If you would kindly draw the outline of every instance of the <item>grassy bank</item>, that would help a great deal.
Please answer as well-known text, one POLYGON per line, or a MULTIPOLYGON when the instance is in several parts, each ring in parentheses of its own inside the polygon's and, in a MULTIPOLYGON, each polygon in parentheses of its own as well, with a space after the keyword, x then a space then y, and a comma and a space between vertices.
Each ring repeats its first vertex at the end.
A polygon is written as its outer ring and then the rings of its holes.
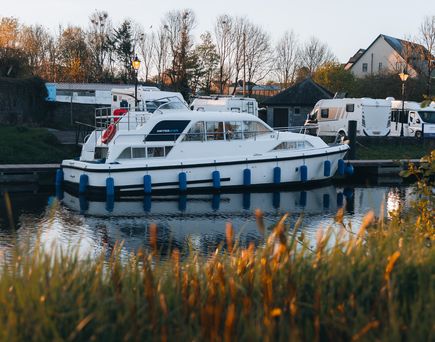
POLYGON ((416 140, 413 138, 400 141, 400 137, 396 139, 377 141, 373 139, 366 140, 362 139, 357 143, 357 151, 356 155, 357 159, 364 160, 389 159, 395 160, 402 159, 419 159, 424 156, 429 154, 429 152, 435 149, 435 139, 429 140, 424 142, 416 140))
POLYGON ((12 164, 35 163, 59 163, 63 159, 70 158, 77 155, 77 149, 72 146, 61 145, 54 135, 50 134, 46 129, 40 128, 18 127, 12 126, 0 127, 0 164, 12 164))
MULTIPOLYGON (((182 255, 175 249, 168 260, 159 260, 156 226, 150 226, 150 249, 121 260, 119 245, 108 260, 103 252, 98 259, 81 259, 73 252, 60 254, 46 253, 37 248, 30 254, 25 247, 18 250, 0 271, 0 339, 9 341, 20 340, 172 340, 306 340, 380 340, 393 341, 404 340, 427 341, 435 339, 435 266, 434 205, 430 177, 434 156, 421 169, 409 171, 420 177, 420 200, 410 212, 397 211, 388 222, 369 213, 355 234, 350 233, 350 223, 343 222, 343 210, 337 213, 336 222, 343 227, 339 233, 319 231, 316 246, 310 246, 296 227, 289 227, 284 217, 266 238, 264 247, 240 249, 235 242, 232 227, 228 223, 226 244, 209 257, 194 254, 182 255)), ((261 212, 256 212, 259 232, 269 231, 264 225, 261 212)))

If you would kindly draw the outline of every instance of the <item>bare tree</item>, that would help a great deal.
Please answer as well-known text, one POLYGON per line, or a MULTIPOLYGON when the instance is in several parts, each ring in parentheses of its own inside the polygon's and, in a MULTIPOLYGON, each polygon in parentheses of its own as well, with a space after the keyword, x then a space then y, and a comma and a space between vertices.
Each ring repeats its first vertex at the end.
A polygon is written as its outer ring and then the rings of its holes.
MULTIPOLYGON (((246 78, 246 75, 243 75, 243 69, 246 65, 247 36, 246 38, 247 33, 248 19, 241 17, 237 17, 234 21, 233 29, 231 34, 231 38, 233 42, 232 49, 232 53, 230 56, 230 63, 232 66, 232 70, 230 70, 230 75, 234 82, 233 94, 235 94, 238 82, 239 84, 240 75, 242 72, 242 77, 245 82, 246 78)), ((246 74, 246 67, 245 71, 246 74)))
POLYGON ((152 62, 157 73, 156 80, 157 83, 162 84, 164 83, 164 71, 166 70, 169 57, 169 48, 168 44, 167 31, 166 27, 163 24, 158 30, 155 36, 155 39, 152 46, 153 50, 152 57, 152 62))
MULTIPOLYGON (((260 27, 249 22, 246 28, 246 33, 244 37, 244 67, 246 74, 245 78, 248 84, 252 85, 263 80, 270 72, 272 59, 271 56, 272 50, 271 52, 270 35, 260 27)), ((252 86, 248 87, 250 96, 252 93, 252 86)))
POLYGON ((91 79, 98 81, 105 79, 104 72, 105 69, 110 70, 110 60, 109 37, 112 30, 112 24, 107 12, 103 11, 95 11, 90 17, 90 24, 87 33, 87 43, 92 62, 91 65, 92 73, 91 71, 91 79))
POLYGON ((305 67, 311 75, 322 65, 327 62, 332 62, 336 60, 335 56, 330 50, 327 44, 322 43, 319 39, 315 37, 311 37, 309 41, 305 43, 301 51, 301 67, 305 67))
POLYGON ((431 81, 432 77, 432 73, 435 68, 435 15, 425 17, 425 18, 420 27, 419 34, 420 35, 419 39, 420 43, 423 47, 422 55, 424 62, 426 65, 426 74, 427 80, 426 93, 427 97, 431 95, 432 87, 431 81))
POLYGON ((140 51, 140 56, 141 56, 144 73, 145 82, 149 82, 148 81, 150 74, 152 64, 152 60, 154 51, 155 40, 156 40, 154 32, 146 33, 142 28, 139 32, 138 50, 140 51))
POLYGON ((299 56, 300 52, 299 50, 297 37, 293 31, 286 31, 282 37, 278 42, 275 48, 274 69, 276 75, 279 83, 281 83, 284 87, 288 87, 292 83, 294 82, 299 60, 299 56))
POLYGON ((224 94, 224 88, 231 76, 231 66, 230 61, 233 49, 234 43, 232 39, 233 25, 234 19, 227 15, 220 15, 216 20, 214 31, 214 35, 216 42, 216 49, 219 57, 218 64, 218 77, 217 81, 219 85, 220 94, 224 94))
POLYGON ((172 56, 172 60, 171 67, 166 71, 174 88, 182 93, 186 99, 189 91, 188 86, 189 81, 188 79, 189 57, 192 47, 192 40, 191 33, 196 23, 196 19, 192 10, 188 9, 168 12, 163 20, 164 27, 168 33, 168 37, 169 45, 172 56))

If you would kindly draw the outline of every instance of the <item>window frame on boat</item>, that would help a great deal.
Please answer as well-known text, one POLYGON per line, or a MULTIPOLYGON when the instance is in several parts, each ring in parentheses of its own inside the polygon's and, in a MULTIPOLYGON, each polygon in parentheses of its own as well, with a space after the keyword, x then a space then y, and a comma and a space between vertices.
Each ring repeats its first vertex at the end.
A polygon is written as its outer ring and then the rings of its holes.
POLYGON ((134 160, 141 159, 160 158, 164 158, 168 156, 173 147, 174 146, 169 146, 129 146, 123 149, 122 151, 116 159, 119 160, 134 160), (134 155, 136 150, 136 156, 134 155))
POLYGON ((314 147, 309 141, 305 140, 295 140, 293 141, 284 141, 280 143, 272 149, 272 151, 276 151, 295 150, 310 148, 314 147))
POLYGON ((254 120, 227 120, 223 121, 209 120, 201 120, 192 123, 188 131, 184 133, 183 142, 201 141, 201 142, 208 141, 214 141, 218 140, 220 141, 243 140, 255 138, 259 135, 274 132, 261 122, 254 120))

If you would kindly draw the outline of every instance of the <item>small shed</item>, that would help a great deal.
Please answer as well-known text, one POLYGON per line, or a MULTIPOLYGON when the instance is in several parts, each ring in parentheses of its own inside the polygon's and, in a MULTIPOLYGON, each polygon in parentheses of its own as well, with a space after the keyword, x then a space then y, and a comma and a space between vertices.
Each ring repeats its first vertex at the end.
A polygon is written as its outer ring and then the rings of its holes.
POLYGON ((303 126, 307 115, 314 107, 317 102, 322 99, 329 99, 333 98, 333 94, 325 88, 316 83, 311 78, 307 78, 286 89, 274 96, 269 98, 262 103, 262 105, 267 107, 267 123, 273 127, 303 126))

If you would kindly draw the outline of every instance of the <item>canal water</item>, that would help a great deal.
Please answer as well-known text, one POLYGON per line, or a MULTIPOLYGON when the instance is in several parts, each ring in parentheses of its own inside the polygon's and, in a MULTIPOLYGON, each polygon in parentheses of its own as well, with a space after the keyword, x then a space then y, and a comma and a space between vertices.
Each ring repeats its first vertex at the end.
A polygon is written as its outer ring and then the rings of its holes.
POLYGON ((116 243, 122 241, 122 254, 127 255, 131 252, 149 248, 150 225, 157 225, 157 245, 162 256, 167 255, 171 249, 176 248, 183 252, 194 250, 206 254, 225 244, 226 223, 231 223, 241 245, 247 245, 252 242, 258 245, 264 241, 264 237, 284 214, 288 213, 287 224, 291 229, 299 221, 298 230, 314 244, 317 230, 331 228, 339 230, 339 225, 334 223, 334 217, 341 206, 344 210, 344 221, 350 230, 357 231, 362 219, 369 210, 374 210, 377 217, 383 216, 388 218, 392 210, 410 206, 412 188, 408 186, 345 186, 329 185, 324 187, 295 191, 224 194, 217 195, 207 194, 196 194, 181 196, 137 197, 114 202, 90 201, 84 197, 79 198, 64 192, 54 195, 52 191, 41 192, 34 189, 29 192, 2 194, 0 202, 0 253, 7 253, 20 243, 29 243, 31 247, 39 240, 46 249, 59 248, 79 248, 81 255, 98 255, 103 251, 110 254, 116 243), (258 226, 255 213, 257 208, 264 212, 265 232, 258 226), (7 210, 9 202, 11 210, 7 210))

